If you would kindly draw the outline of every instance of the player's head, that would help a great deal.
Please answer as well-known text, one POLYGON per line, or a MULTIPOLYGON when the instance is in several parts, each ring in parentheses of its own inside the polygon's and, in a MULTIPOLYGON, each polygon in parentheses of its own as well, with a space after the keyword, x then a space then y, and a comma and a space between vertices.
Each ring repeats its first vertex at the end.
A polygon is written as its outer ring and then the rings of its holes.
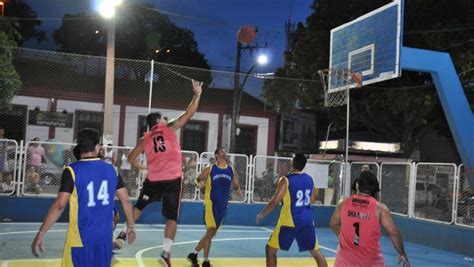
POLYGON ((301 171, 304 169, 307 162, 306 156, 305 155, 301 153, 296 153, 292 160, 292 165, 293 169, 297 171, 301 171))
POLYGON ((225 160, 227 159, 227 155, 226 152, 224 148, 220 147, 221 148, 217 148, 214 153, 215 157, 217 161, 222 160, 226 161, 225 160))
POLYGON ((162 122, 166 122, 163 117, 161 113, 159 112, 155 112, 147 115, 146 119, 148 127, 151 128, 156 124, 162 122))
POLYGON ((85 128, 80 130, 77 136, 77 145, 78 149, 82 155, 83 154, 93 152, 97 154, 99 153, 100 147, 100 136, 97 130, 89 128, 85 128))
POLYGON ((372 172, 368 171, 360 172, 360 176, 356 179, 356 188, 358 193, 361 192, 359 193, 369 194, 375 197, 378 191, 379 192, 380 190, 379 183, 376 176, 372 172))
POLYGON ((361 167, 361 172, 366 171, 370 171, 370 165, 368 164, 363 164, 361 167))

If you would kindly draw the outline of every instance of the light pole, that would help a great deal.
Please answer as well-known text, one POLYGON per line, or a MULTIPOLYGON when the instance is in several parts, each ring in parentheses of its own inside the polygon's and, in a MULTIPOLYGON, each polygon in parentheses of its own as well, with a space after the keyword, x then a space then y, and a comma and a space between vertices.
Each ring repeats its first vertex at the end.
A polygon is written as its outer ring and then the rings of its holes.
POLYGON ((0 1, 1 13, 2 18, 4 15, 4 11, 5 3, 2 1, 0 1))
MULTIPOLYGON (((268 60, 267 56, 263 54, 257 57, 257 63, 253 65, 245 75, 242 84, 240 84, 240 73, 236 72, 234 82, 234 92, 232 112, 231 123, 230 138, 230 142, 229 146, 230 148, 230 152, 235 153, 236 138, 236 134, 238 119, 240 112, 241 101, 245 84, 250 74, 254 69, 258 65, 263 65, 267 64, 268 60)), ((236 67, 238 63, 238 65, 240 70, 240 50, 238 46, 238 53, 236 67)), ((240 43, 237 44, 240 46, 240 43)))
POLYGON ((107 41, 106 64, 105 85, 104 106, 103 129, 103 144, 108 144, 113 142, 113 116, 114 94, 114 71, 115 49, 115 18, 114 20, 116 6, 117 7, 122 4, 122 0, 104 0, 99 6, 99 13, 108 20, 107 41))

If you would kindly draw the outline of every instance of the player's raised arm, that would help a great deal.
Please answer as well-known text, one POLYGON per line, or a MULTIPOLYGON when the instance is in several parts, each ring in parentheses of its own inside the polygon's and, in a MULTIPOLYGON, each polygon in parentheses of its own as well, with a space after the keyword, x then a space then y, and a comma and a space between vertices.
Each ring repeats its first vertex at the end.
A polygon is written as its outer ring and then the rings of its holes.
POLYGON ((194 94, 193 98, 191 102, 184 113, 182 114, 174 121, 171 124, 170 128, 174 130, 175 131, 179 129, 185 125, 191 118, 194 114, 198 107, 200 99, 200 96, 202 92, 202 86, 203 82, 199 82, 194 80, 192 80, 192 85, 194 94))

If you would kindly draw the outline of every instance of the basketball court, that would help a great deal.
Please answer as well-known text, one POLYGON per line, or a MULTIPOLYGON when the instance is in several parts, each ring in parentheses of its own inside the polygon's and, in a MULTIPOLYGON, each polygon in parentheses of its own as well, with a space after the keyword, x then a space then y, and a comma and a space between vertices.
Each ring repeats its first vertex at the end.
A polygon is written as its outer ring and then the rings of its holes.
MULTIPOLYGON (((30 250, 31 243, 40 224, 36 223, 1 223, 0 228, 0 267, 48 267, 60 266, 60 260, 66 232, 67 224, 61 223, 56 224, 47 234, 44 243, 46 251, 40 258, 35 259, 30 250)), ((256 267, 265 265, 265 245, 273 229, 265 227, 223 226, 214 239, 211 249, 210 259, 213 266, 235 267, 240 266, 256 267)), ((137 240, 135 244, 126 246, 115 253, 112 266, 117 267, 148 266, 160 266, 156 258, 161 253, 163 230, 163 225, 149 225, 137 224, 137 240)), ((405 242, 405 248, 412 266, 474 266, 474 262, 466 256, 405 242)), ((180 225, 172 253, 172 262, 175 267, 192 266, 184 259, 194 247, 205 232, 203 225, 180 225)), ((284 267, 297 266, 315 266, 314 260, 310 258, 308 253, 299 253, 297 246, 294 242, 289 252, 279 251, 278 266, 284 267)), ((328 258, 329 267, 333 265, 338 240, 329 228, 317 229, 317 233, 322 252, 328 258)), ((397 266, 397 254, 388 238, 382 236, 381 245, 387 266, 397 266)))

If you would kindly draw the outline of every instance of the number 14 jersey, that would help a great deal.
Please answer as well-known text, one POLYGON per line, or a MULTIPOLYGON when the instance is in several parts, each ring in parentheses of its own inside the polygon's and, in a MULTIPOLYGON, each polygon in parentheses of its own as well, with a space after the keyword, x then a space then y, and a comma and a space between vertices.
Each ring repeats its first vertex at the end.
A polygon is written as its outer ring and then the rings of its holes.
POLYGON ((147 160, 148 180, 153 182, 174 180, 182 177, 182 159, 180 146, 175 132, 168 127, 165 123, 159 123, 152 127, 150 131, 145 133, 142 148, 146 152, 147 160))

